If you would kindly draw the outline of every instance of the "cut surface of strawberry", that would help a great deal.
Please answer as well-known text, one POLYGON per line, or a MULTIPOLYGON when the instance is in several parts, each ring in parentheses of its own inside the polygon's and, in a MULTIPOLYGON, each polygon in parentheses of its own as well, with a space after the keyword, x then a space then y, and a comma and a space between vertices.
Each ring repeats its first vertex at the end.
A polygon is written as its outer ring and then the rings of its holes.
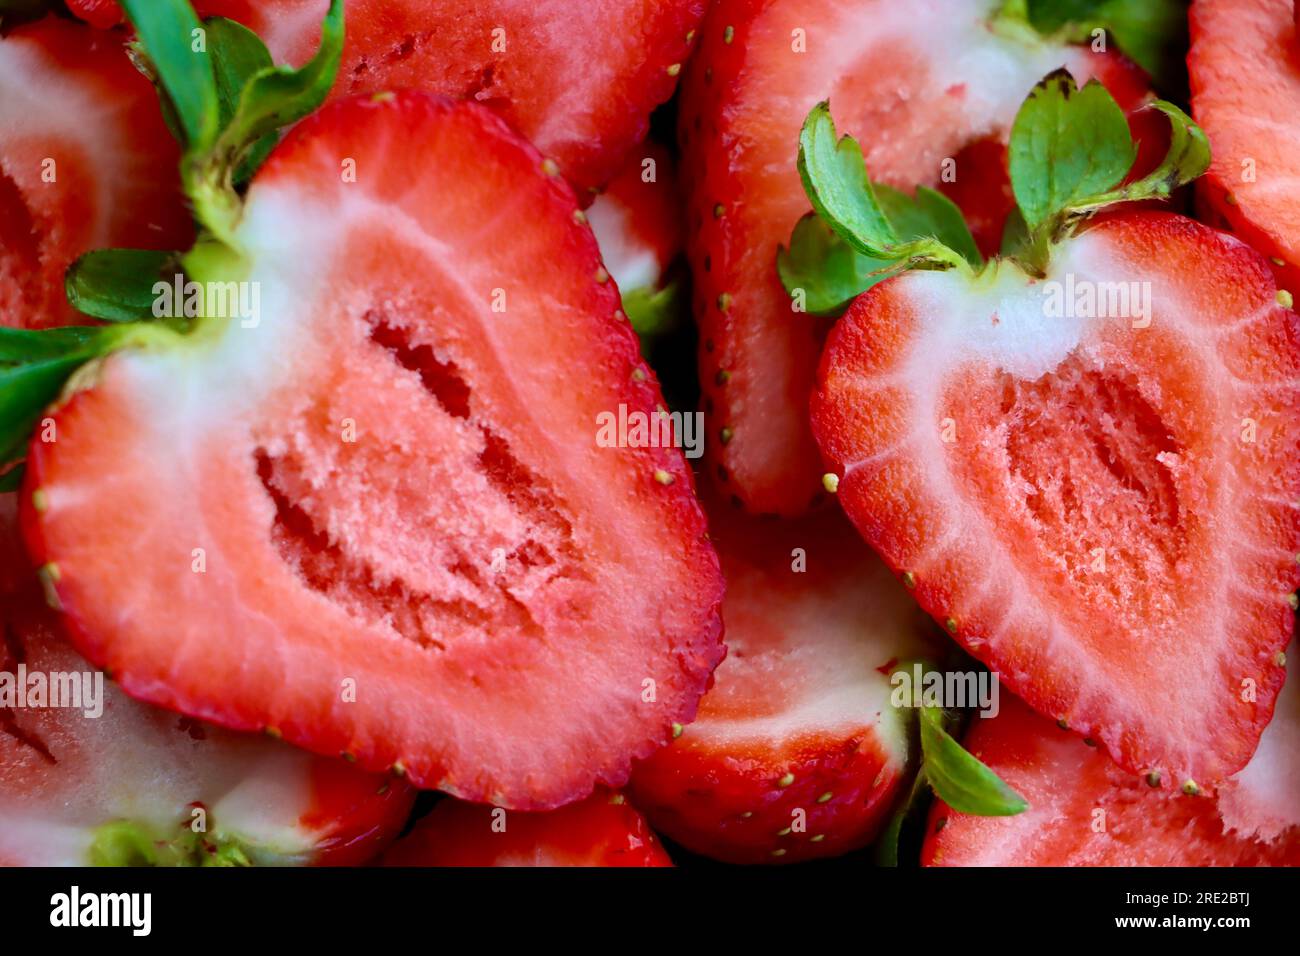
POLYGON ((668 867, 673 863, 642 816, 620 795, 599 789, 587 799, 547 812, 517 812, 450 799, 440 802, 412 831, 384 854, 383 865, 406 867, 668 867))
MULTIPOLYGON (((671 97, 706 5, 704 0, 586 0, 578 10, 570 0, 347 0, 347 41, 334 95, 340 96, 410 88, 470 99, 494 108, 557 164, 584 200, 616 174, 630 151, 646 134, 652 109, 671 97)), ((330 0, 195 0, 200 16, 224 16, 244 24, 264 39, 277 61, 300 66, 312 57, 320 41, 320 25, 330 0)))
POLYGON ((67 324, 76 318, 64 295, 64 272, 77 256, 95 247, 120 246, 156 249, 182 248, 191 240, 190 220, 179 190, 177 145, 161 119, 153 86, 131 65, 120 36, 52 17, 18 28, 0 38, 0 325, 30 329, 67 324))
POLYGON ((1292 633, 1300 531, 1300 358, 1297 316, 1280 303, 1264 259, 1234 238, 1173 214, 1135 213, 1105 218, 1058 246, 1044 279, 1032 280, 1011 261, 993 263, 975 279, 955 273, 915 272, 884 282, 856 300, 827 342, 812 403, 813 430, 838 480, 838 499, 864 536, 897 572, 908 574, 921 604, 1035 709, 1098 741, 1131 773, 1159 772, 1165 785, 1211 784, 1242 768, 1254 750, 1284 676, 1280 655, 1292 633), (1111 304, 1085 306, 1087 289, 1111 304))
POLYGON ((633 798, 658 830, 695 852, 730 863, 773 863, 836 856, 868 844, 891 808, 909 758, 908 715, 891 705, 890 665, 923 653, 924 616, 879 560, 869 552, 840 515, 830 512, 792 522, 753 519, 722 503, 711 511, 711 535, 718 545, 729 588, 724 607, 729 652, 701 706, 699 716, 672 743, 638 766, 633 776, 633 798))
POLYGON ((932 809, 921 861, 928 866, 1300 866, 1300 805, 1296 803, 1297 767, 1295 746, 1300 729, 1300 692, 1291 679, 1280 695, 1276 712, 1248 766, 1214 792, 1191 795, 1152 788, 1142 777, 1123 772, 1100 751, 1050 723, 1014 698, 1007 698, 1000 714, 991 720, 976 720, 966 738, 965 746, 1028 799, 1030 809, 1015 817, 977 817, 955 813, 938 800, 932 809))
POLYGON ((633 152, 627 164, 594 201, 586 213, 599 244, 604 263, 625 297, 637 290, 653 291, 660 287, 669 268, 681 253, 683 245, 683 225, 681 220, 679 186, 673 157, 662 144, 648 140, 633 152))
POLYGON ((56 617, 31 590, 5 598, 5 640, 0 650, 0 798, 0 866, 125 865, 358 865, 374 858, 401 829, 409 813, 415 793, 402 781, 360 771, 336 759, 319 757, 264 738, 233 733, 136 702, 91 668, 64 640, 56 617))
POLYGON ((206 319, 187 337, 164 332, 102 361, 52 412, 58 441, 32 441, 23 501, 26 539, 80 649, 138 698, 236 729, 273 729, 293 743, 327 755, 349 754, 367 769, 396 768, 420 786, 520 809, 550 808, 625 781, 631 763, 667 741, 673 723, 688 721, 721 655, 718 566, 681 452, 665 447, 607 448, 596 442, 597 415, 621 407, 651 417, 661 400, 568 186, 498 117, 480 106, 409 92, 337 102, 298 125, 255 177, 235 237, 243 272, 191 262, 196 281, 240 280, 261 297, 257 318, 206 319), (142 556, 127 576, 120 569, 125 553, 142 556))
POLYGON ((1116 55, 998 32, 989 23, 997 4, 989 0, 930 0, 906 4, 879 2, 827 4, 790 0, 722 0, 711 7, 683 86, 680 127, 684 180, 688 186, 688 239, 701 341, 700 364, 713 463, 724 468, 721 486, 753 512, 796 515, 819 495, 819 458, 807 425, 807 400, 828 322, 793 310, 774 268, 777 250, 809 207, 795 163, 800 125, 813 105, 828 98, 845 132, 857 134, 873 178, 909 192, 919 185, 943 188, 961 203, 986 248, 996 245, 1012 201, 1006 185, 1005 144, 1012 121, 1025 95, 1045 73, 1065 65, 1081 83, 1094 76, 1106 83, 1127 111, 1147 97, 1140 72, 1116 55))
POLYGON ((1193 115, 1211 140, 1213 163, 1209 174, 1198 183, 1198 196, 1208 217, 1225 225, 1271 259, 1284 287, 1300 291, 1300 205, 1295 196, 1300 164, 1296 157, 1297 135, 1285 119, 1300 111, 1300 53, 1291 0, 1195 0, 1189 14, 1191 45, 1187 59, 1193 115))

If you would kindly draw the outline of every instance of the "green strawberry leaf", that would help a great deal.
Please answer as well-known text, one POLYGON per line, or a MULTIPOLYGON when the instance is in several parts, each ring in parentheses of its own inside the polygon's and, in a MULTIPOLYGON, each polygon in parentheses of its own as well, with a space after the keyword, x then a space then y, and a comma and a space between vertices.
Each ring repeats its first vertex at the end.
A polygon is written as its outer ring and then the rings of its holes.
POLYGON ((189 150, 198 152, 210 149, 219 131, 219 112, 217 88, 207 48, 206 32, 188 0, 121 0, 122 5, 138 36, 139 42, 148 55, 152 71, 170 103, 185 146, 189 150))
POLYGON ((875 864, 882 867, 899 867, 899 847, 904 829, 921 817, 927 804, 926 796, 931 789, 924 765, 917 769, 906 797, 895 808, 888 822, 873 846, 873 853, 875 864))
MULTIPOLYGON (((911 258, 883 260, 862 255, 815 213, 809 213, 796 224, 788 246, 778 248, 777 269, 784 287, 801 311, 820 316, 839 316, 852 300, 875 285, 913 265, 911 258)), ((906 247, 909 242, 934 239, 977 269, 984 261, 958 207, 941 194, 921 186, 914 197, 885 185, 871 184, 878 204, 890 228, 906 247)))
MULTIPOLYGON (((206 21, 218 96, 221 127, 226 128, 236 114, 242 92, 251 79, 261 71, 275 68, 272 56, 262 41, 256 34, 234 21, 217 17, 206 21)), ((234 182, 238 185, 248 180, 278 142, 278 134, 274 131, 266 134, 249 146, 234 175, 234 182)))
POLYGON ((922 707, 920 711, 920 735, 926 775, 936 794, 957 812, 983 816, 1003 816, 1019 814, 1029 807, 1027 802, 985 765, 963 748, 945 729, 947 717, 942 708, 922 707))
POLYGON ((623 308, 633 328, 643 340, 663 335, 680 325, 687 304, 684 280, 679 276, 658 289, 648 288, 637 288, 622 293, 623 308))
POLYGON ((1079 90, 1070 75, 1064 70, 1049 74, 1029 95, 1013 123, 1009 146, 1009 168, 1012 187, 1025 227, 1024 241, 1018 241, 1019 223, 1009 224, 1023 266, 1035 274, 1043 275, 1052 243, 1079 220, 1106 207, 1123 202, 1168 198, 1173 191, 1204 173, 1210 162, 1209 143, 1200 128, 1176 106, 1159 100, 1149 106, 1165 114, 1171 125, 1170 149, 1156 170, 1130 184, 1120 185, 1132 166, 1137 150, 1123 113, 1108 92, 1095 79, 1079 90))
POLYGON ((777 257, 777 269, 783 285, 797 307, 802 306, 801 310, 819 316, 839 316, 854 298, 899 271, 900 263, 863 256, 847 243, 815 213, 808 213, 798 221, 792 233, 789 247, 779 246, 777 257))
POLYGON ((1019 111, 1013 125, 1009 145, 1009 165, 1014 194, 1029 230, 1035 232, 1076 201, 1101 193, 1120 182, 1132 166, 1137 154, 1124 113, 1100 83, 1092 81, 1079 90, 1068 72, 1063 70, 1051 74, 1035 87, 1019 111))
POLYGON ((105 249, 84 254, 69 267, 65 277, 65 289, 69 303, 84 314, 107 322, 129 322, 154 318, 155 286, 160 281, 170 282, 179 268, 178 253, 128 249, 105 249))

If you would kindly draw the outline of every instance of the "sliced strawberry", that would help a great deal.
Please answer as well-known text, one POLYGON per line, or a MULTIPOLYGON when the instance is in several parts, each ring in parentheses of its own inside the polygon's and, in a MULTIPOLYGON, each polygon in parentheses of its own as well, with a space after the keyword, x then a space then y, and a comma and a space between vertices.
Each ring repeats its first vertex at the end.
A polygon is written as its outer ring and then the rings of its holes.
POLYGON ((1145 99, 1145 89, 1119 57, 993 31, 988 22, 997 4, 987 0, 934 0, 905 4, 878 2, 827 4, 805 0, 721 0, 709 10, 683 91, 680 131, 684 180, 689 186, 689 249, 695 281, 695 311, 701 330, 700 363, 711 449, 725 488, 753 512, 795 515, 806 509, 819 491, 818 455, 806 422, 807 401, 827 322, 794 312, 774 268, 777 250, 809 207, 795 164, 800 126, 812 106, 828 97, 846 133, 858 134, 873 178, 909 191, 919 185, 944 185, 965 205, 986 247, 996 244, 1011 204, 1003 154, 1010 125, 1027 92, 1049 71, 1066 65, 1080 82, 1094 75, 1111 85, 1123 108, 1132 109, 1145 99), (944 183, 945 160, 955 159, 957 183, 944 183))
MULTIPOLYGON (((29 695, 20 702, 0 698, 0 865, 50 866, 153 861, 166 864, 199 865, 214 863, 357 865, 374 857, 402 829, 415 795, 402 781, 364 773, 336 759, 321 758, 268 739, 233 733, 135 702, 106 680, 97 706, 88 710, 89 696, 77 708, 38 706, 29 695)), ((5 642, 0 647, 0 686, 25 677, 30 694, 39 683, 52 687, 56 674, 94 687, 91 667, 62 640, 56 618, 44 605, 37 594, 9 595, 5 603, 5 642)))
POLYGON ((1300 355, 1296 314, 1278 304, 1276 287, 1262 257, 1231 237, 1169 213, 1136 213, 1103 221, 1057 248, 1044 285, 1005 260, 973 282, 956 273, 915 272, 884 283, 857 299, 828 341, 812 404, 813 430, 836 475, 840 502, 863 534, 895 570, 909 574, 921 604, 1035 709, 1095 738, 1130 772, 1159 771, 1166 785, 1219 780, 1244 766, 1269 718, 1284 672, 1277 659, 1292 633, 1300 531, 1300 355), (1139 298, 1116 318, 1054 318, 1046 295, 1087 286, 1105 295, 1109 283, 1133 283, 1150 298, 1149 324, 1139 317, 1139 298))
POLYGON ((599 790, 585 800, 548 812, 509 812, 500 808, 448 799, 443 801, 383 856, 384 866, 421 867, 672 867, 672 862, 642 816, 619 795, 599 790))
POLYGON ((164 249, 187 247, 191 237, 190 218, 179 192, 178 149, 161 118, 153 86, 130 65, 121 37, 51 17, 15 30, 0 38, 0 239, 0 325, 33 328, 70 323, 76 316, 64 294, 64 272, 75 258, 89 249, 110 246, 164 249))
MULTIPOLYGON (((652 415, 661 400, 567 184, 545 172, 542 157, 485 108, 415 92, 338 102, 298 125, 255 177, 234 240, 244 254, 239 273, 261 297, 260 323, 206 319, 194 333, 111 355, 52 414, 57 441, 32 443, 23 501, 27 540, 66 615, 77 647, 139 698, 237 729, 273 728, 292 742, 324 754, 350 753, 367 769, 403 769, 417 785, 521 809, 549 808, 586 795, 597 782, 621 786, 632 762, 667 741, 673 723, 689 721, 722 650, 719 617, 721 579, 684 459, 675 448, 601 448, 596 424, 602 411, 652 415), (137 555, 124 575, 120 556, 137 555)), ((200 259, 190 271, 196 282, 231 279, 219 263, 205 274, 200 259)))
POLYGON ((91 25, 99 29, 109 29, 122 23, 125 15, 116 0, 65 0, 69 12, 91 25))
MULTIPOLYGON (((556 164, 584 198, 615 175, 635 145, 646 136, 650 111, 671 97, 706 5, 705 0, 584 0, 579 17, 570 0, 348 0, 347 41, 334 94, 347 95, 410 87, 478 101, 497 110, 556 164)), ((315 54, 329 0, 195 0, 200 16, 224 16, 243 23, 263 38, 278 61, 300 66, 315 54)))
POLYGON ((733 514, 726 505, 713 509, 712 534, 718 545, 728 583, 725 611, 729 652, 701 706, 697 720, 682 730, 679 738, 636 768, 632 795, 657 829, 693 851, 721 860, 740 863, 790 862, 838 855, 870 843, 890 809, 908 759, 907 718, 890 705, 890 664, 923 653, 923 617, 906 593, 839 515, 829 512, 795 522, 764 521, 733 514))
POLYGON ((1284 119, 1300 110, 1300 53, 1291 0, 1196 0, 1190 12, 1191 47, 1187 59, 1194 117, 1211 140, 1213 163, 1209 174, 1198 184, 1198 196, 1209 218, 1226 225, 1271 259, 1284 288, 1300 291, 1300 201, 1296 200, 1300 166, 1296 156, 1298 135, 1284 119))
POLYGON ((599 244, 604 263, 625 297, 637 290, 653 291, 661 287, 668 269, 682 252, 684 238, 680 207, 680 197, 674 159, 665 147, 652 141, 648 141, 632 153, 628 162, 586 212, 599 244))
POLYGON ((1298 769, 1296 739, 1300 732, 1300 685, 1292 678, 1279 698, 1277 711, 1249 765, 1214 793, 1191 795, 1151 788, 1144 779, 1122 771, 1101 752, 1051 724, 1016 699, 1007 697, 997 718, 975 721, 965 741, 966 746, 1029 801, 1029 810, 1012 817, 973 817, 954 812, 938 800, 932 809, 921 861, 928 866, 1300 866, 1300 810, 1295 799, 1298 769))

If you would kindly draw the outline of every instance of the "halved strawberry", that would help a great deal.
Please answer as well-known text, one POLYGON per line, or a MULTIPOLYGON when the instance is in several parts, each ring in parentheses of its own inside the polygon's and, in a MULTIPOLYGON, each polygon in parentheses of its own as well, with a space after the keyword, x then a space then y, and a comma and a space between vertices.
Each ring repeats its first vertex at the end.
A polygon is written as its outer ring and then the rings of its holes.
POLYGON ((643 817, 618 794, 599 789, 586 800, 547 812, 509 812, 500 808, 449 799, 443 800, 382 858, 382 865, 408 867, 667 867, 673 864, 643 817))
POLYGON ((721 504, 711 510, 711 534, 718 546, 728 584, 724 607, 729 652, 694 722, 680 730, 680 737, 638 766, 633 775, 633 798, 658 830, 697 853, 735 863, 791 862, 838 855, 870 843, 891 808, 909 757, 907 718, 890 704, 892 664, 924 652, 924 616, 842 517, 831 511, 792 523, 753 519, 721 504))
POLYGON ((156 249, 184 248, 192 237, 190 218, 179 192, 178 149, 160 116, 154 87, 130 64, 121 37, 52 17, 19 28, 0 38, 0 326, 33 328, 70 323, 76 316, 64 295, 64 273, 75 258, 89 249, 111 245, 156 249))
POLYGON ((828 341, 812 403, 813 431, 838 477, 838 499, 865 537, 898 572, 908 574, 920 603, 1034 708, 1099 741, 1131 772, 1158 772, 1175 784, 1218 780, 1244 766, 1269 718, 1284 672, 1277 659, 1292 632, 1300 532, 1300 319, 1281 304, 1265 261, 1238 240, 1171 213, 1134 213, 1100 221, 1057 246, 1043 279, 1030 278, 1013 260, 997 261, 975 278, 956 272, 912 272, 878 285, 855 302, 828 341), (1085 286, 1101 297, 1131 292, 1131 310, 1054 314, 1048 296, 1059 291, 1073 304, 1085 286))
POLYGON ((921 861, 927 866, 1300 866, 1300 809, 1295 798, 1300 769, 1296 737, 1300 734, 1300 685, 1293 677, 1279 697, 1277 711, 1249 765, 1214 793, 1186 794, 1151 788, 1143 778, 1123 772, 1103 753, 1056 727, 1016 699, 1008 699, 997 718, 976 721, 965 739, 967 747, 1028 799, 1030 809, 1015 817, 976 817, 955 813, 938 799, 932 809, 921 861))
POLYGON ((1148 95, 1141 73, 1117 55, 1037 40, 1024 24, 1012 32, 991 27, 994 0, 924 0, 907 4, 880 2, 828 4, 803 0, 720 0, 709 10, 683 89, 680 135, 683 146, 683 177, 689 188, 689 249, 695 281, 695 312, 701 332, 700 366, 713 460, 724 487, 753 512, 795 515, 805 510, 818 494, 819 458, 807 425, 807 400, 828 322, 793 311, 774 267, 777 250, 809 207, 795 165, 800 126, 811 107, 828 97, 847 132, 858 133, 873 177, 894 187, 941 186, 962 203, 986 249, 996 247, 1012 199, 1006 186, 1005 145, 1011 123, 1024 96, 1045 73, 1064 65, 1081 81, 1097 75, 1128 110, 1138 107, 1148 95))
POLYGON ((57 618, 30 589, 5 596, 4 641, 0 645, 0 865, 25 866, 156 863, 160 865, 358 865, 376 856, 405 824, 415 794, 404 782, 362 772, 338 759, 318 757, 265 738, 235 734, 132 701, 63 641, 57 618), (77 707, 56 706, 49 695, 56 684, 66 692, 75 687, 77 707), (44 699, 33 697, 39 687, 47 688, 44 699))
POLYGON ((600 412, 653 415, 661 399, 568 186, 498 117, 480 106, 409 92, 340 101, 301 123, 271 156, 251 186, 228 249, 203 249, 185 261, 192 281, 243 281, 260 295, 260 321, 205 319, 187 336, 149 325, 136 326, 140 342, 83 371, 51 416, 57 440, 33 439, 23 497, 26 536, 80 649, 136 697, 236 729, 274 729, 292 742, 324 754, 349 753, 365 768, 402 770, 418 785, 522 809, 553 807, 625 780, 631 763, 667 741, 672 724, 689 720, 719 658, 721 578, 683 457, 672 447, 607 448, 596 441, 600 412), (124 575, 120 557, 138 555, 124 575))
MULTIPOLYGON (((671 97, 706 5, 705 0, 584 0, 579 17, 570 0, 347 0, 348 39, 334 95, 366 93, 408 87, 474 100, 496 109, 558 166, 584 199, 616 174, 636 143, 645 137, 650 111, 671 97)), ((200 16, 224 16, 245 24, 265 40, 277 61, 302 66, 316 50, 328 0, 194 0, 200 16)))
POLYGON ((1226 225, 1271 259, 1281 283, 1290 290, 1300 290, 1300 202, 1295 201, 1300 165, 1296 158, 1297 136, 1285 119, 1300 110, 1300 50, 1292 0, 1195 0, 1190 11, 1191 46, 1187 57, 1193 114, 1206 132, 1213 148, 1213 166, 1198 186, 1198 195, 1208 217, 1226 225))

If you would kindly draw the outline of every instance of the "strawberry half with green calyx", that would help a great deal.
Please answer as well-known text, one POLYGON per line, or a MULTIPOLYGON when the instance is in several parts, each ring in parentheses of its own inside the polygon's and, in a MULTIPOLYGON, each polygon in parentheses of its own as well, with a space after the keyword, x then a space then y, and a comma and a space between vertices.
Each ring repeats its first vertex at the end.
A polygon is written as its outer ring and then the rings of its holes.
MULTIPOLYGON (((1121 188, 1133 152, 1120 109, 1093 84, 1080 90, 1056 74, 1036 89, 1017 118, 1010 149, 1012 178, 1026 230, 1010 258, 993 259, 980 273, 925 250, 918 269, 877 285, 855 302, 828 341, 812 403, 813 430, 832 469, 826 481, 865 538, 913 585, 920 604, 1035 709, 1098 741, 1128 771, 1155 774, 1164 786, 1206 785, 1243 767, 1268 720, 1283 674, 1279 655, 1292 633, 1300 544, 1300 482, 1297 323, 1259 256, 1232 238, 1175 215, 1146 213, 1088 218, 1108 203, 1164 194, 1208 165, 1203 136, 1175 107, 1161 105, 1173 128, 1171 153, 1153 174, 1121 188)), ((897 254, 870 216, 873 204, 823 111, 815 111, 803 136, 810 181, 838 236, 864 253, 897 254)))
POLYGON ((724 607, 729 651, 694 723, 676 728, 674 741, 635 768, 631 796, 656 829, 696 853, 733 863, 782 863, 836 856, 868 844, 879 831, 908 775, 911 712, 892 707, 889 672, 894 662, 926 651, 930 624, 838 513, 830 511, 795 522, 765 521, 737 514, 722 502, 711 509, 711 535, 718 547, 728 585, 724 607))
POLYGON ((1214 149, 1214 161, 1207 176, 1196 185, 1205 220, 1223 224, 1269 258, 1282 286, 1290 291, 1300 290, 1300 208, 1294 190, 1300 167, 1295 158, 1294 133, 1283 118, 1300 111, 1300 35, 1295 28, 1293 0, 1197 0, 1190 9, 1191 46, 1187 55, 1193 115, 1205 130, 1214 149))
POLYGON ((362 772, 340 760, 315 756, 269 739, 232 733, 132 701, 66 644, 56 618, 30 586, 4 597, 4 641, 0 645, 0 865, 360 865, 377 855, 404 826, 415 793, 401 781, 362 772))
POLYGON ((1125 773, 1097 749, 1058 728, 1016 700, 1008 699, 997 718, 975 722, 964 743, 1004 778, 1030 797, 1031 809, 1019 817, 1004 819, 970 817, 937 802, 932 810, 922 857, 925 866, 1300 866, 1300 814, 1294 797, 1300 777, 1300 750, 1295 747, 1300 731, 1300 688, 1292 678, 1279 696, 1276 712, 1249 764, 1214 791, 1191 794, 1153 788, 1142 777, 1125 773))
POLYGON ((829 324, 795 313, 772 266, 780 246, 809 207, 795 169, 799 128, 814 104, 830 97, 845 129, 859 135, 874 177, 910 195, 918 185, 942 191, 961 206, 983 251, 996 252, 1007 213, 1014 205, 1007 180, 1005 143, 1017 109, 1036 81, 1062 65, 1079 78, 1098 77, 1127 110, 1136 110, 1151 96, 1144 74, 1118 54, 1063 44, 1010 20, 991 25, 1001 6, 993 0, 918 0, 905 4, 871 0, 837 5, 803 0, 719 0, 710 7, 683 84, 679 128, 688 198, 688 250, 693 274, 694 310, 700 330, 699 365, 710 440, 705 451, 725 493, 736 496, 750 512, 796 516, 821 496, 818 452, 808 427, 806 403, 829 324))
POLYGON ((643 817, 619 794, 599 789, 587 799, 547 812, 519 812, 451 799, 443 800, 406 835, 383 855, 383 866, 414 867, 670 867, 673 863, 643 817))
POLYGON ((166 247, 188 244, 193 236, 176 177, 177 150, 160 117, 150 85, 132 66, 120 39, 79 24, 50 17, 6 32, 0 39, 0 242, 0 327, 39 328, 70 324, 76 316, 63 295, 63 273, 77 256, 89 249, 112 244, 166 247))
MULTIPOLYGON (((79 650, 112 673, 132 696, 236 729, 273 729, 291 743, 328 755, 350 754, 363 769, 393 768, 421 786, 521 809, 545 809, 583 797, 597 784, 622 785, 633 762, 667 741, 674 723, 688 722, 722 653, 719 613, 722 583, 684 460, 675 448, 602 448, 596 440, 597 415, 621 408, 652 417, 661 400, 569 187, 490 110, 425 94, 405 93, 340 101, 298 125, 254 176, 241 209, 185 258, 187 275, 196 282, 244 283, 261 297, 257 322, 205 313, 187 335, 149 325, 171 339, 117 352, 84 371, 49 414, 58 440, 32 442, 23 500, 25 535, 79 650), (147 557, 126 582, 117 563, 123 547, 147 557), (555 389, 558 356, 574 389, 555 389)), ((170 59, 148 49, 161 73, 170 59)))

